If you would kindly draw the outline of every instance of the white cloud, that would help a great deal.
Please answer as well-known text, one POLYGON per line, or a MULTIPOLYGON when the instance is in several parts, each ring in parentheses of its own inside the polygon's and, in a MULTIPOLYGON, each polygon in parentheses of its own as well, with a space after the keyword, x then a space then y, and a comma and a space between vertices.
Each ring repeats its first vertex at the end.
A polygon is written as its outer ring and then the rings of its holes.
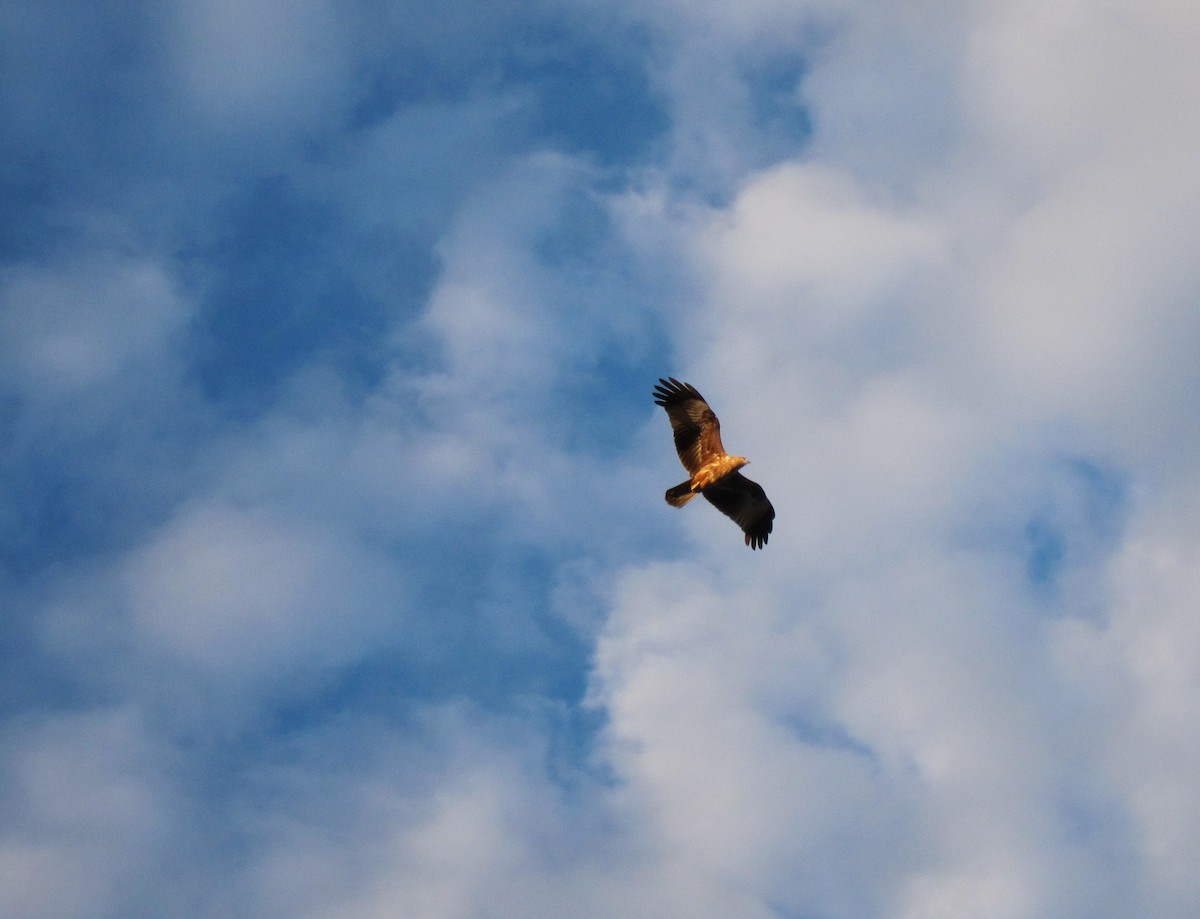
POLYGON ((153 864, 160 855, 178 804, 162 775, 163 757, 133 711, 97 711, 51 717, 35 725, 10 726, 1 738, 6 752, 5 827, 0 833, 0 905, 6 915, 79 917, 117 913, 132 895, 147 864, 153 864))
MULTIPOLYGON (((1198 678, 1187 665, 1186 561, 1165 561, 1195 540, 1196 515, 1184 510, 1148 563, 1141 504, 1131 506, 1131 534, 1113 562, 1091 519, 1063 510, 1062 527, 1086 552, 1052 598, 1036 593, 1020 536, 1072 450, 1116 466, 1151 493, 1188 474, 1194 371, 1194 271, 1183 251, 1195 249, 1196 180, 1178 167, 1197 146, 1192 111, 1153 116, 1194 66, 1173 37, 1159 62, 1148 39, 1174 27, 1163 11, 1071 7, 1062 33, 1018 12, 982 7, 967 14, 969 30, 935 29, 934 69, 948 79, 970 75, 964 93, 906 96, 907 82, 888 100, 945 106, 941 111, 892 110, 889 120, 950 125, 926 159, 910 145, 861 152, 874 136, 869 107, 829 76, 865 65, 855 15, 824 45, 804 94, 819 113, 809 157, 750 176, 726 214, 645 209, 674 224, 674 244, 709 273, 698 304, 678 310, 684 376, 701 387, 721 415, 726 444, 759 460, 749 472, 768 487, 780 516, 764 557, 747 559, 715 514, 689 520, 704 567, 628 571, 599 653, 595 690, 612 717, 613 765, 667 838, 732 888, 777 896, 770 860, 807 851, 828 827, 858 827, 864 813, 888 812, 897 822, 858 834, 874 840, 863 903, 849 904, 811 878, 783 891, 826 915, 964 916, 1123 915, 1131 909, 1182 917, 1195 890, 1181 869, 1193 857, 1191 750, 1186 745, 1198 678), (767 699, 780 698, 862 745, 832 750, 774 731, 767 699), (998 129, 995 109, 974 104, 991 91, 1009 106, 998 129), (775 775, 776 768, 830 808, 830 816, 775 775), (1158 743, 1131 727, 1154 723, 1145 704, 1162 718, 1158 743), (1139 614, 1128 612, 1129 570, 1138 571, 1139 614), (1055 82, 1057 68, 1076 68, 1074 81, 1055 82)), ((930 36, 899 30, 883 68, 901 82, 928 72, 920 57, 930 36)))
POLYGON ((1031 3, 980 5, 976 26, 966 46, 964 85, 976 125, 1015 156, 1017 165, 1068 171, 1109 150, 1138 150, 1174 159, 1179 151, 1158 144, 1163 138, 1194 144, 1200 120, 1190 107, 1178 105, 1178 92, 1195 73, 1197 64, 1190 50, 1200 29, 1200 20, 1192 10, 1170 9, 1167 5, 1115 2, 1096 7, 1080 4, 1047 6, 1031 3))
POLYGON ((1195 385, 1187 348, 1196 324, 1191 302, 1198 278, 1190 253, 1200 239, 1200 183, 1188 163, 1200 140, 1200 121, 1193 107, 1177 104, 1179 88, 1200 76, 1192 48, 1200 23, 1192 13, 1118 2, 1101 8, 1008 6, 989 9, 971 41, 964 96, 976 140, 966 151, 976 160, 975 179, 1009 196, 984 212, 1001 234, 978 277, 980 354, 993 377, 1024 409, 1069 417, 1091 428, 1104 447, 1143 462, 1151 452, 1168 449, 1191 402, 1179 397, 1195 385))
POLYGON ((329 116, 342 100, 349 71, 347 53, 350 40, 344 16, 323 0, 304 0, 298 3, 257 0, 245 3, 201 0, 182 0, 174 6, 171 36, 183 89, 198 115, 209 124, 225 130, 261 132, 263 127, 312 126, 329 116))
POLYGON ((0 276, 0 347, 4 355, 4 377, 35 402, 86 398, 99 390, 116 398, 129 388, 131 378, 171 368, 170 354, 189 312, 168 267, 153 259, 140 259, 117 253, 84 253, 65 263, 10 268, 0 276))
POLYGON ((392 565, 362 546, 302 520, 275 519, 264 509, 246 510, 219 505, 189 508, 128 560, 122 573, 123 586, 140 635, 181 660, 238 680, 338 665, 364 653, 373 641, 394 627, 393 620, 404 615, 405 593, 392 565))
POLYGON ((788 163, 757 176, 742 190, 726 221, 718 217, 698 259, 712 266, 716 274, 716 293, 738 310, 780 312, 812 324, 806 331, 818 335, 832 335, 886 297, 895 298, 906 278, 941 255, 943 246, 938 229, 928 220, 890 212, 865 200, 863 192, 847 177, 817 164, 788 163))
POLYGON ((535 710, 498 716, 467 705, 426 706, 402 732, 375 723, 340 740, 355 752, 352 783, 340 772, 322 772, 325 745, 312 748, 313 757, 280 781, 294 779, 309 786, 286 820, 268 811, 257 830, 270 841, 267 854, 248 874, 262 901, 313 917, 380 917, 401 914, 441 917, 495 913, 541 917, 598 915, 615 906, 633 906, 625 915, 650 915, 623 891, 630 885, 620 871, 638 872, 628 856, 608 835, 619 826, 596 808, 595 790, 573 782, 573 791, 549 780, 543 765, 547 753, 544 721, 535 710))
POLYGON ((539 154, 515 163, 511 170, 482 188, 467 202, 439 246, 443 266, 437 288, 432 293, 424 321, 445 349, 448 381, 470 389, 474 400, 545 387, 573 351, 575 326, 589 321, 573 304, 551 303, 553 281, 538 260, 538 245, 555 222, 565 194, 576 192, 589 178, 588 170, 569 158, 553 154, 539 154), (514 354, 523 356, 519 371, 514 366, 514 354))
MULTIPOLYGON (((735 585, 715 583, 713 574, 696 564, 652 567, 624 578, 609 627, 599 646, 594 701, 608 710, 607 751, 623 783, 621 795, 651 822, 666 872, 696 872, 717 902, 741 890, 741 909, 761 909, 769 903, 800 914, 857 915, 877 913, 900 867, 918 856, 923 846, 919 838, 903 837, 907 793, 900 782, 881 781, 875 755, 833 721, 823 686, 837 671, 821 635, 751 578, 735 585), (875 879, 870 886, 853 882, 859 874, 875 879)), ((728 906, 714 915, 735 915, 728 906)))
POLYGON ((1160 497, 1138 518, 1110 569, 1112 604, 1105 623, 1064 622, 1057 632, 1055 649, 1079 694, 1093 702, 1086 725, 1096 738, 1098 777, 1111 794, 1121 796, 1139 844, 1139 880, 1148 911, 1164 915, 1185 915, 1200 893, 1192 866, 1200 853, 1200 790, 1195 779, 1200 763, 1200 708, 1195 691, 1200 684, 1200 629, 1196 614, 1196 560, 1200 545, 1200 521, 1194 480, 1160 497))

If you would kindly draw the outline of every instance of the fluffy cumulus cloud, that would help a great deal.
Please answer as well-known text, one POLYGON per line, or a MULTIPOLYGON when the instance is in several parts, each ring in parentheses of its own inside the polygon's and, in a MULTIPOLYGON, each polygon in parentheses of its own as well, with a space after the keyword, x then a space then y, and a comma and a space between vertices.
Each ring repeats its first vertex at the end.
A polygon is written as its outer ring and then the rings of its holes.
POLYGON ((1200 856, 1200 469, 1196 420, 1200 117, 1187 95, 1200 79, 1200 17, 1176 3, 760 3, 532 5, 177 1, 160 6, 15 3, 0 16, 0 470, 0 913, 17 917, 673 917, 908 919, 1190 918, 1200 856), (703 504, 672 511, 660 493, 682 477, 650 386, 668 373, 698 385, 778 510, 770 545, 751 554, 730 522, 703 504))

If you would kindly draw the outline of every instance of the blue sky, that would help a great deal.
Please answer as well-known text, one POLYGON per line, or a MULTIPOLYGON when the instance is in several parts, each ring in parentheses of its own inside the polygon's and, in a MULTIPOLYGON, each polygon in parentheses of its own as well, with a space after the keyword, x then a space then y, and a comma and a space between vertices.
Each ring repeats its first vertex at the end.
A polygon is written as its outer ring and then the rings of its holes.
POLYGON ((757 2, 527 4, 173 0, 157 4, 16 1, 0 16, 0 913, 22 919, 86 917, 727 917, 741 919, 1191 919, 1200 891, 1200 457, 1196 403, 1200 385, 1200 116, 1188 93, 1200 80, 1200 17, 1177 4, 757 2), (779 513, 769 547, 755 553, 712 507, 668 508, 661 493, 683 477, 651 386, 668 374, 698 385, 779 513))

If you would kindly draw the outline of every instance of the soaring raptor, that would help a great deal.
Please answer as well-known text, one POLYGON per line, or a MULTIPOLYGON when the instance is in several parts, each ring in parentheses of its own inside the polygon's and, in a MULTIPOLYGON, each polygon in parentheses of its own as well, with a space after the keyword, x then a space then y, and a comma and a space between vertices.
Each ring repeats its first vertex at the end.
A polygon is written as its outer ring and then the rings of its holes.
POLYGON ((678 456, 691 478, 665 492, 666 502, 680 508, 698 494, 702 494, 715 507, 736 522, 744 532, 746 545, 753 549, 764 547, 772 530, 775 512, 763 489, 756 483, 744 477, 738 470, 749 462, 745 457, 727 455, 721 440, 719 420, 699 392, 692 386, 672 378, 660 380, 654 391, 655 402, 666 410, 671 423, 678 456))

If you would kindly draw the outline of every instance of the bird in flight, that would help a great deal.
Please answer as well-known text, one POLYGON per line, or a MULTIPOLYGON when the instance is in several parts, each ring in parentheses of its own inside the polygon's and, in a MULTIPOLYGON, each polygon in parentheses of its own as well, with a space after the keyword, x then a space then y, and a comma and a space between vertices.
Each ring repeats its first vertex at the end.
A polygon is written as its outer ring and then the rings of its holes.
POLYGON ((761 486, 743 476, 738 470, 749 462, 745 457, 727 455, 721 440, 719 420, 699 392, 692 386, 672 378, 660 379, 654 391, 655 403, 665 409, 671 422, 677 454, 691 478, 667 490, 665 500, 674 507, 681 507, 698 494, 702 494, 712 505, 736 522, 744 532, 746 545, 753 549, 764 547, 772 530, 775 511, 761 486))

